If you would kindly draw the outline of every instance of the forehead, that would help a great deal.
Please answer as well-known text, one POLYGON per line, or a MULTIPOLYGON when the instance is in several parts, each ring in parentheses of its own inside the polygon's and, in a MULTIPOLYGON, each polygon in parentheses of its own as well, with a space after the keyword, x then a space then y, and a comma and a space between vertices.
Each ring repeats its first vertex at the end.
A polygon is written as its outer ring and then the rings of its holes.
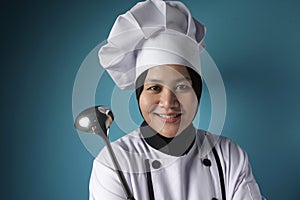
POLYGON ((189 80, 191 79, 187 69, 185 66, 179 65, 161 65, 149 69, 147 74, 145 82, 153 81, 157 80, 162 81, 168 81, 181 80, 185 80, 183 79, 189 80))

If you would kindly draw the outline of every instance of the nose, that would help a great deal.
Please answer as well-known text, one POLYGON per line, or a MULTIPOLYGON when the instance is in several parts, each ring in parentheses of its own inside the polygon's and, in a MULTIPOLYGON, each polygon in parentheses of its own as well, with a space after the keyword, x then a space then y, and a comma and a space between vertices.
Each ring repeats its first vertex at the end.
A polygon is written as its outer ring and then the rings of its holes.
POLYGON ((164 107, 166 109, 174 108, 179 106, 179 102, 176 96, 172 90, 165 88, 164 88, 162 92, 161 92, 159 105, 162 107, 164 107))

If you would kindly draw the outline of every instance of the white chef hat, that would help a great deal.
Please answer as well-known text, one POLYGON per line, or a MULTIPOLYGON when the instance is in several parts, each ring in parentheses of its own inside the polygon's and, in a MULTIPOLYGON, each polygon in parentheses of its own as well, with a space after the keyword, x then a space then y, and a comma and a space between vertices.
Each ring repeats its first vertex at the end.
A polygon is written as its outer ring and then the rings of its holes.
POLYGON ((178 1, 148 0, 137 4, 127 12, 116 19, 109 36, 107 42, 99 51, 98 55, 100 60, 100 64, 105 68, 119 88, 124 89, 133 89, 136 80, 139 75, 148 69, 155 66, 166 64, 180 64, 191 68, 201 75, 200 66, 200 59, 199 54, 205 47, 204 41, 205 31, 205 27, 192 17, 189 10, 184 4, 178 1))

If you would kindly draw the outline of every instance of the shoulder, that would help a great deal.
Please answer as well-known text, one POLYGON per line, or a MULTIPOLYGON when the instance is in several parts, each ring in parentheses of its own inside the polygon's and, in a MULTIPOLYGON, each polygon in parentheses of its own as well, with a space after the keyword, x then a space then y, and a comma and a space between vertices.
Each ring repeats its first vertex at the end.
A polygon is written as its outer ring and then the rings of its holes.
POLYGON ((139 145, 141 141, 142 136, 139 128, 137 128, 137 129, 131 132, 120 138, 112 143, 113 146, 118 146, 125 150, 129 150, 133 148, 135 145, 139 145))
POLYGON ((227 185, 227 196, 231 199, 265 199, 261 196, 259 188, 252 173, 251 165, 250 165, 247 153, 239 146, 236 142, 229 138, 224 136, 218 136, 208 133, 207 132, 205 136, 213 138, 213 143, 218 155, 219 156, 224 175, 225 182, 227 185))
MULTIPOLYGON (((120 151, 118 150, 127 151, 131 151, 134 147, 134 146, 138 145, 141 141, 141 135, 139 129, 137 129, 129 133, 124 136, 123 136, 115 141, 111 142, 111 145, 114 151, 120 151)), ((108 153, 107 147, 105 146, 100 152, 97 157, 100 157, 108 153)))
POLYGON ((241 147, 241 146, 231 139, 225 136, 220 135, 216 135, 202 130, 198 130, 197 134, 197 138, 199 138, 201 144, 201 148, 206 150, 207 154, 211 151, 213 147, 215 148, 219 156, 223 159, 225 163, 230 164, 228 163, 234 164, 247 162, 247 154, 241 147))
POLYGON ((228 153, 234 155, 246 156, 246 153, 238 143, 229 138, 225 136, 220 136, 219 139, 217 147, 219 147, 220 151, 222 151, 224 153, 228 153))
MULTIPOLYGON (((145 146, 143 140, 141 139, 141 135, 139 129, 137 129, 132 132, 126 135, 111 143, 111 146, 115 156, 121 165, 125 168, 127 167, 130 168, 129 161, 138 160, 140 156, 139 157, 140 153, 142 155, 146 150, 145 151, 145 146)), ((114 166, 112 162, 110 152, 109 152, 107 147, 104 147, 100 152, 96 158, 95 157, 94 163, 98 163, 96 164, 99 165, 105 166, 110 168, 114 168, 114 166)))
POLYGON ((216 145, 216 150, 219 152, 220 156, 224 158, 224 163, 228 165, 233 165, 237 167, 237 168, 241 168, 241 171, 247 164, 248 166, 248 156, 245 150, 237 143, 231 139, 227 137, 223 136, 220 136, 218 143, 218 145, 216 145))

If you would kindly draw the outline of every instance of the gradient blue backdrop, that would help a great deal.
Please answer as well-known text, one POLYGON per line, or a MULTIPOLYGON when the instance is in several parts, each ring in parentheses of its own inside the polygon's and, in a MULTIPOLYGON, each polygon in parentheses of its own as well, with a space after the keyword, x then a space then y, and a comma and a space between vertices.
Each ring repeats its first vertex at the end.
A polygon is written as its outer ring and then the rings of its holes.
MULTIPOLYGON (((134 5, 137 1, 124 0, 96 1, 39 1, 1 1, 1 22, 1 136, 1 199, 45 200, 62 199, 88 199, 88 184, 93 158, 83 145, 73 127, 72 106, 72 90, 76 74, 82 61, 92 49, 106 38, 116 17, 134 5)), ((225 83, 228 100, 227 116, 223 134, 235 140, 248 152, 254 173, 264 195, 273 200, 292 199, 300 199, 299 183, 300 179, 300 156, 298 150, 300 142, 300 93, 298 79, 300 71, 299 49, 300 43, 300 3, 296 0, 251 0, 232 0, 224 1, 184 0, 194 16, 206 25, 207 29, 206 45, 207 49, 219 68, 225 83)))

